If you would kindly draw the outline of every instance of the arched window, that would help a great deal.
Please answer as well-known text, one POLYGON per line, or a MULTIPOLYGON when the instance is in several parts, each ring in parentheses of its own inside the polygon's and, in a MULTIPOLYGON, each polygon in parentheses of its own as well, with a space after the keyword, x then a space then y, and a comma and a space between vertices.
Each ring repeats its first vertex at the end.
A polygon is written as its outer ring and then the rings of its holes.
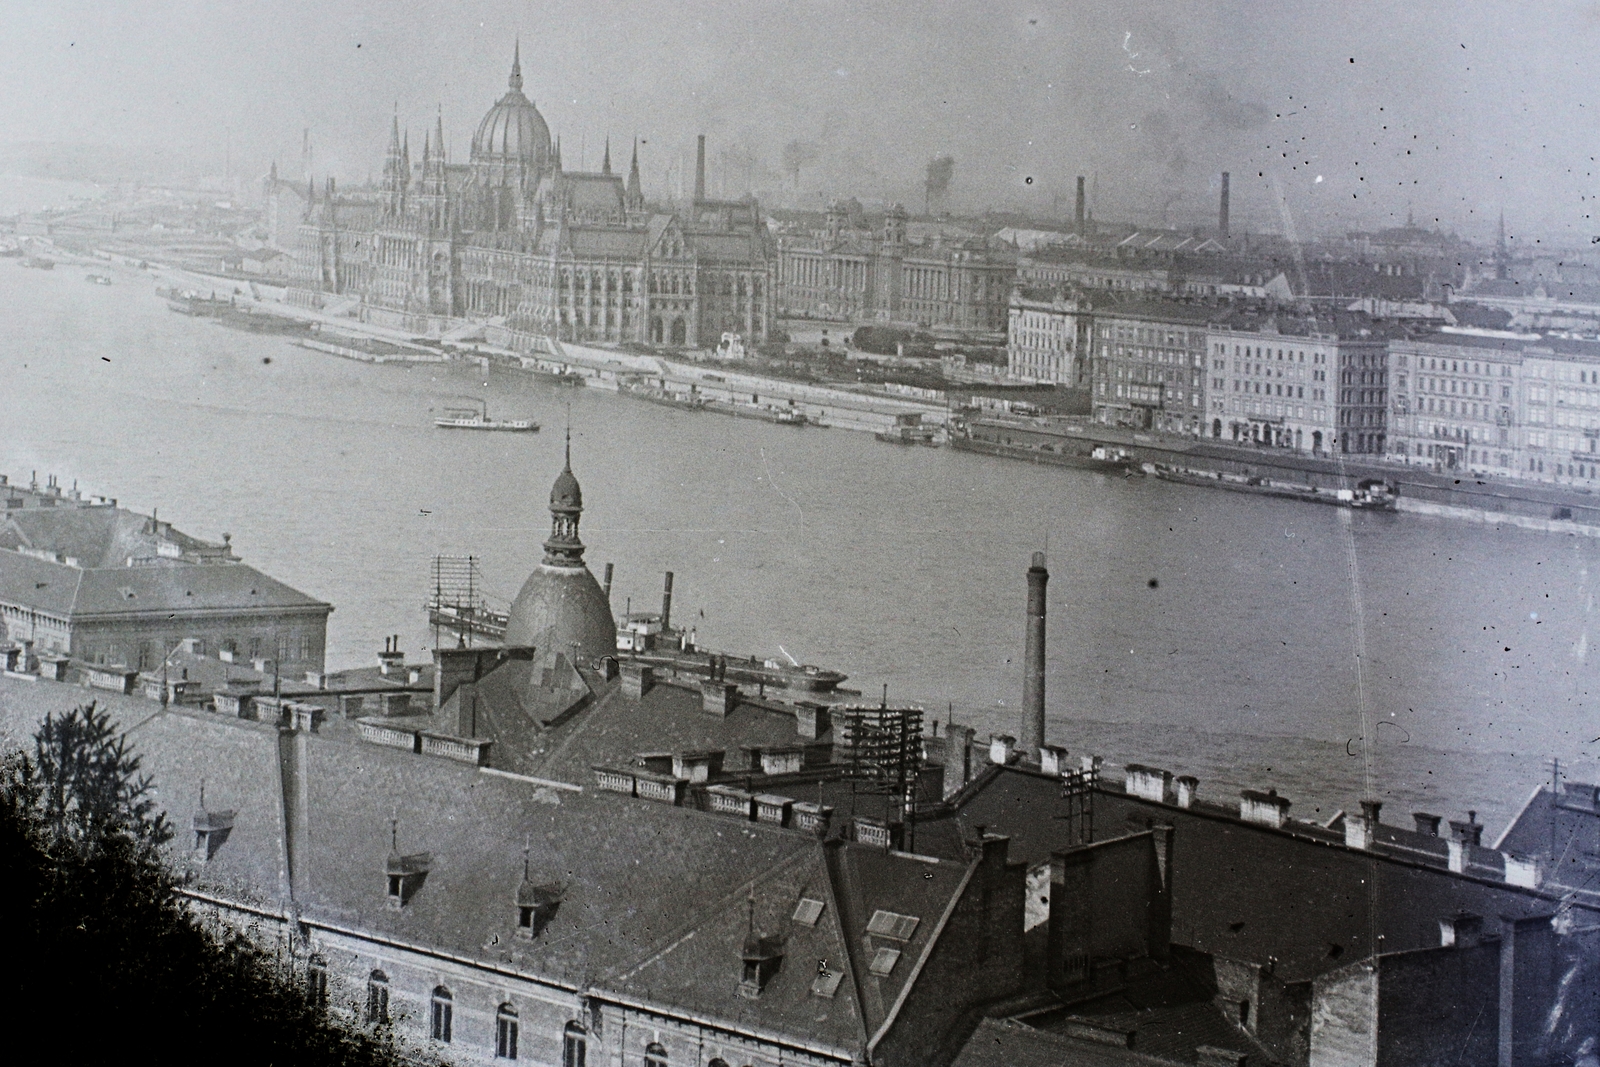
POLYGON ((387 975, 382 970, 373 970, 369 976, 367 991, 367 1009, 366 1018, 369 1023, 387 1023, 389 1019, 389 988, 387 975))
POLYGON ((563 1067, 586 1067, 586 1055, 587 1031, 580 1022, 571 1021, 565 1026, 563 1045, 563 1067))
POLYGON ((512 1060, 517 1059, 517 1049, 519 1028, 517 1012, 510 1002, 501 1004, 497 1012, 496 1023, 496 1058, 512 1060))
POLYGON ((433 991, 431 1001, 431 1019, 430 1036, 437 1041, 448 1043, 452 1040, 453 1018, 453 999, 451 993, 444 986, 437 986, 433 991))
POLYGON ((319 955, 313 955, 309 961, 306 977, 306 998, 309 1005, 318 1008, 325 1008, 327 1004, 327 968, 325 959, 319 955))
POLYGON ((667 1052, 661 1044, 652 1042, 646 1046, 644 1058, 644 1067, 668 1067, 669 1061, 667 1052))

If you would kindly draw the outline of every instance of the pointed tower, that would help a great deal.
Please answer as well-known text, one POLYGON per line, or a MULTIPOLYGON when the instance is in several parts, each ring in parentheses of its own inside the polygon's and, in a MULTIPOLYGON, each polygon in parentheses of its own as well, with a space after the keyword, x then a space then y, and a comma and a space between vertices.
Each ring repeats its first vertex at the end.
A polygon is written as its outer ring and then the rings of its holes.
POLYGON ((583 560, 585 549, 578 531, 583 508, 582 491, 570 465, 570 428, 566 440, 566 461, 550 492, 551 535, 543 542, 544 558, 526 581, 511 608, 504 640, 508 647, 535 647, 541 654, 563 653, 590 660, 616 653, 616 633, 608 599, 583 560))
POLYGON ((398 123, 397 105, 392 119, 390 144, 384 165, 382 183, 384 194, 385 214, 390 217, 397 217, 403 211, 403 196, 407 178, 398 123))
POLYGON ((635 136, 629 174, 626 185, 626 206, 631 211, 637 211, 642 210, 644 203, 638 158, 638 140, 635 136))
POLYGON ((558 135, 553 152, 553 168, 554 172, 559 174, 563 171, 561 156, 561 145, 559 136, 558 135))
POLYGON ((612 173, 609 146, 609 135, 606 135, 605 142, 604 153, 601 173, 608 176, 612 173))
POLYGON ((514 40, 514 55, 512 67, 508 80, 508 87, 510 91, 520 93, 523 88, 523 79, 520 67, 520 36, 514 40))
POLYGON ((437 117, 435 129, 430 139, 425 140, 424 159, 419 201, 430 227, 441 230, 446 227, 449 207, 441 108, 437 117))

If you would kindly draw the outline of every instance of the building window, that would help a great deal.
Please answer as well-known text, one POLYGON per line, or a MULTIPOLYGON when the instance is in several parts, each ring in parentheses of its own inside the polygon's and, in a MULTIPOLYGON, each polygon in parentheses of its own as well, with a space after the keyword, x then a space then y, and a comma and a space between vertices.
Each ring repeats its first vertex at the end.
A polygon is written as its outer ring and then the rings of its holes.
POLYGON ((307 1003, 316 1008, 325 1008, 327 1004, 327 972, 326 961, 321 956, 315 955, 310 958, 306 978, 306 995, 307 1003))
POLYGON ((571 1020, 564 1028, 563 1043, 563 1067, 586 1067, 587 1030, 579 1023, 571 1020))
POLYGON ((447 1044, 452 1040, 453 1008, 453 998, 449 991, 442 985, 433 990, 431 1002, 431 1019, 430 1036, 435 1040, 447 1044))
POLYGON ((668 1054, 664 1047, 658 1043, 651 1042, 646 1048, 644 1058, 644 1067, 668 1067, 668 1054))
POLYGON ((513 1060, 517 1059, 518 1019, 516 1010, 509 1002, 501 1005, 497 1013, 496 1024, 496 1058, 513 1060))
POLYGON ((389 1022, 389 989, 387 976, 380 970, 374 970, 369 974, 366 1018, 369 1023, 381 1024, 389 1022))

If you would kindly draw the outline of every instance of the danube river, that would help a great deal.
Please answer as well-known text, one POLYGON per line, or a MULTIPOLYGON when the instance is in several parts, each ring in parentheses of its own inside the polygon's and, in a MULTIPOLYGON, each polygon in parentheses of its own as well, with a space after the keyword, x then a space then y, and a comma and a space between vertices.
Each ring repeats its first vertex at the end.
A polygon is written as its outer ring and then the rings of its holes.
POLYGON ((780 426, 648 405, 595 390, 558 390, 513 373, 359 364, 169 313, 148 276, 116 269, 112 287, 87 284, 83 266, 35 272, 1 260, 0 469, 14 478, 52 474, 211 539, 228 532, 245 561, 337 607, 329 628, 329 666, 369 663, 392 632, 412 655, 424 655, 429 562, 436 552, 479 556, 489 593, 509 599, 539 557, 569 409, 591 567, 616 563, 615 609, 658 605, 663 571, 676 572, 674 616, 697 627, 702 645, 837 667, 872 698, 911 701, 989 731, 1015 732, 1028 555, 1049 545, 1048 698, 1051 739, 1072 749, 1199 775, 1203 795, 1224 799, 1241 786, 1278 787, 1301 817, 1323 818, 1370 790, 1389 799, 1394 822, 1417 806, 1453 817, 1472 806, 1489 818, 1491 836, 1558 756, 1589 776, 1600 741, 1592 696, 1596 541, 1407 515, 1375 515, 936 450, 893 448, 861 433, 780 426), (464 397, 485 398, 493 416, 541 420, 537 436, 437 431, 433 415, 464 397))

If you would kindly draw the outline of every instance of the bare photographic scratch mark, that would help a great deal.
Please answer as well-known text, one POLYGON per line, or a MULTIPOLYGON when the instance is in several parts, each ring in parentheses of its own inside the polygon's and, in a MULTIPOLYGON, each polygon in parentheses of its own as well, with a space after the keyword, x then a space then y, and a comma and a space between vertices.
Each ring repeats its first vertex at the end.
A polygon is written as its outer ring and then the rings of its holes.
POLYGON ((1137 75, 1146 75, 1151 72, 1151 68, 1139 69, 1132 62, 1140 57, 1141 53, 1132 50, 1130 46, 1132 35, 1131 31, 1126 31, 1122 47, 1128 58, 1127 69, 1137 75))
POLYGON ((795 508, 799 522, 799 526, 802 538, 804 534, 805 522, 804 510, 801 505, 778 484, 771 470, 767 455, 764 448, 760 448, 760 453, 768 484, 795 508))
POLYGON ((111 358, 102 356, 101 359, 106 362, 111 362, 111 358))

